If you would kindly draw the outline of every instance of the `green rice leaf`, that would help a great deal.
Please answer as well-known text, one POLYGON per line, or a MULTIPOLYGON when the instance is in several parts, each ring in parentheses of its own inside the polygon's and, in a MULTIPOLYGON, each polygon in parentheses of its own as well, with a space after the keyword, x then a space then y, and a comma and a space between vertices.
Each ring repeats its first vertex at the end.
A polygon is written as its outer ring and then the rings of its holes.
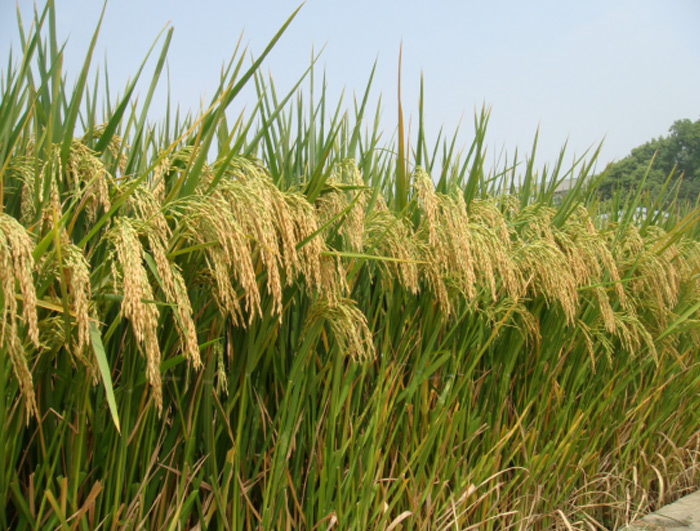
POLYGON ((95 322, 91 321, 89 326, 90 338, 93 349, 95 354, 109 407, 113 421, 118 432, 121 433, 118 412, 116 404, 111 376, 105 350, 100 333, 95 322))

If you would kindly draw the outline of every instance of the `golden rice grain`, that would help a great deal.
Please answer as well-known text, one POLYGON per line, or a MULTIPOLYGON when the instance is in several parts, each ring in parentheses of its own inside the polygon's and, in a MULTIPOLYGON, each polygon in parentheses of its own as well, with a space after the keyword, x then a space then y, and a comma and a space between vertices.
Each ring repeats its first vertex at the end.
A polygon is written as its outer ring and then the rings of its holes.
POLYGON ((415 295, 419 292, 419 275, 418 264, 421 254, 416 238, 405 219, 398 219, 387 207, 383 199, 380 195, 376 201, 374 210, 367 219, 365 230, 365 239, 369 248, 374 249, 379 255, 394 258, 399 262, 380 262, 386 272, 383 276, 388 279, 397 278, 406 290, 415 295))
MULTIPOLYGON (((77 356, 81 357, 85 347, 89 342, 89 304, 92 295, 90 281, 89 265, 82 251, 72 243, 66 242, 62 247, 68 292, 71 300, 71 308, 75 315, 78 339, 76 350, 77 356)), ((92 363, 91 368, 96 368, 92 363)))
POLYGON ((144 252, 132 221, 124 217, 117 217, 108 235, 116 255, 112 260, 112 270, 117 277, 114 281, 122 287, 123 298, 121 304, 122 313, 129 321, 138 344, 144 349, 146 360, 146 376, 152 390, 157 410, 162 414, 162 390, 160 372, 160 364, 161 354, 157 334, 159 313, 156 305, 151 302, 154 298, 148 276, 143 264, 144 252))
POLYGON ((321 272, 321 254, 325 249, 325 245, 318 231, 319 227, 315 209, 302 194, 289 192, 284 195, 284 199, 290 212, 293 226, 293 235, 296 242, 295 248, 298 255, 297 259, 299 270, 305 277, 307 289, 310 292, 322 285, 321 272))
POLYGON ((184 220, 189 236, 198 244, 206 246, 207 262, 217 287, 216 291, 217 299, 223 311, 230 315, 236 324, 243 317, 240 305, 231 282, 232 276, 243 289, 243 297, 249 322, 257 315, 262 315, 260 295, 256 280, 255 268, 253 263, 252 250, 247 236, 243 231, 227 203, 223 199, 213 197, 204 201, 196 196, 182 206, 187 215, 184 220))
POLYGON ((32 256, 33 244, 27 231, 12 217, 0 211, 0 287, 3 303, 0 330, 0 347, 6 346, 25 404, 28 422, 30 415, 38 415, 32 378, 28 368, 18 322, 19 318, 16 285, 22 298, 22 310, 21 319, 24 324, 28 339, 38 348, 39 342, 37 315, 37 302, 33 277, 34 261, 32 256))
POLYGON ((309 311, 306 324, 306 328, 318 320, 324 320, 329 326, 342 352, 357 361, 369 361, 375 358, 374 345, 372 339, 372 335, 365 316, 357 307, 353 300, 341 298, 333 301, 323 298, 319 298, 309 311))

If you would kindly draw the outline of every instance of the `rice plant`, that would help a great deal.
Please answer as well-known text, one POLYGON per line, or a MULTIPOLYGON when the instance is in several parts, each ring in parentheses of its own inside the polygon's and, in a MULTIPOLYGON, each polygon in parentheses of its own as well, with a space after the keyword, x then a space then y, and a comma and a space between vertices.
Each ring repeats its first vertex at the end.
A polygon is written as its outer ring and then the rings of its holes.
POLYGON ((115 102, 100 77, 88 84, 94 38, 74 87, 68 88, 55 28, 55 6, 49 1, 26 31, 20 21, 22 51, 3 76, 0 109, 0 365, 0 443, 5 465, 0 473, 1 529, 613 529, 697 487, 700 482, 698 327, 700 323, 698 211, 637 193, 601 204, 591 175, 596 153, 565 169, 562 155, 553 168, 536 171, 531 157, 489 170, 485 165, 486 108, 475 117, 474 143, 462 153, 449 136, 429 147, 420 120, 417 144, 411 145, 400 119, 394 138, 385 144, 369 108, 369 87, 350 112, 322 96, 306 101, 301 88, 307 76, 313 87, 313 65, 283 97, 258 68, 294 15, 248 68, 238 50, 227 65, 209 108, 196 117, 170 111, 155 125, 146 119, 172 35, 166 32, 143 106, 134 104, 134 89, 146 63, 115 102), (232 118, 226 109, 247 82, 256 85, 258 98, 251 115, 232 118), (578 184, 560 203, 553 200, 557 182, 574 177, 578 184))

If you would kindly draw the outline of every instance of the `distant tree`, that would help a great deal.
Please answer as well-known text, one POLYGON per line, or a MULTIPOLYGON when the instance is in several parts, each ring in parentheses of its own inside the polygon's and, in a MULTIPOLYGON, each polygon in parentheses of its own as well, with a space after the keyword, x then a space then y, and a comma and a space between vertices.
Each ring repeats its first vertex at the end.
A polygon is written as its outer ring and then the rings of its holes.
POLYGON ((625 191, 635 189, 640 185, 644 176, 655 153, 656 157, 650 171, 644 189, 652 194, 658 194, 668 176, 675 166, 674 183, 678 179, 682 179, 679 191, 679 199, 695 202, 700 194, 700 120, 693 122, 689 118, 673 122, 668 136, 655 139, 633 149, 628 156, 608 166, 602 180, 600 190, 603 197, 607 198, 616 190, 625 191))

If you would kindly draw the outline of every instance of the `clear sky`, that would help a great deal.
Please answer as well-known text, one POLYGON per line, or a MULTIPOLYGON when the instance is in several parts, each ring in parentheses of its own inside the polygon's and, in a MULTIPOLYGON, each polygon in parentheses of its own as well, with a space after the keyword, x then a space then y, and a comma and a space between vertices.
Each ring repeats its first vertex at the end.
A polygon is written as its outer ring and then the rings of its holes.
MULTIPOLYGON (((504 148, 510 155, 517 146, 520 153, 529 152, 536 129, 541 128, 537 162, 552 162, 567 139, 569 158, 604 140, 599 165, 624 157, 634 146, 664 134, 676 119, 700 119, 700 0, 593 0, 574 2, 555 0, 506 1, 408 0, 308 0, 263 67, 272 74, 278 93, 288 90, 308 66, 312 51, 325 47, 318 64, 318 75, 325 69, 330 99, 335 102, 344 88, 349 108, 353 92, 362 94, 375 59, 378 66, 370 101, 383 97, 383 132, 389 138, 396 127, 397 66, 400 44, 403 48, 402 98, 405 118, 417 119, 420 74, 424 75, 427 140, 434 141, 441 126, 451 133, 462 118, 460 144, 471 143, 473 112, 484 104, 493 108, 487 140, 493 157, 504 148)), ((252 1, 226 0, 109 0, 94 62, 107 65, 112 93, 122 90, 160 30, 169 22, 176 30, 168 57, 172 98, 184 109, 198 110, 203 96, 207 102, 217 85, 222 64, 228 61, 242 32, 242 41, 254 56, 259 53, 301 0, 252 1)), ((65 66, 70 74, 77 75, 102 5, 98 0, 57 0, 59 40, 68 39, 65 66)), ((0 0, 0 65, 4 71, 10 46, 18 50, 14 1, 0 0)), ((18 0, 26 25, 30 22, 32 2, 18 0)), ((249 92, 236 104, 252 106, 255 100, 249 92)))

